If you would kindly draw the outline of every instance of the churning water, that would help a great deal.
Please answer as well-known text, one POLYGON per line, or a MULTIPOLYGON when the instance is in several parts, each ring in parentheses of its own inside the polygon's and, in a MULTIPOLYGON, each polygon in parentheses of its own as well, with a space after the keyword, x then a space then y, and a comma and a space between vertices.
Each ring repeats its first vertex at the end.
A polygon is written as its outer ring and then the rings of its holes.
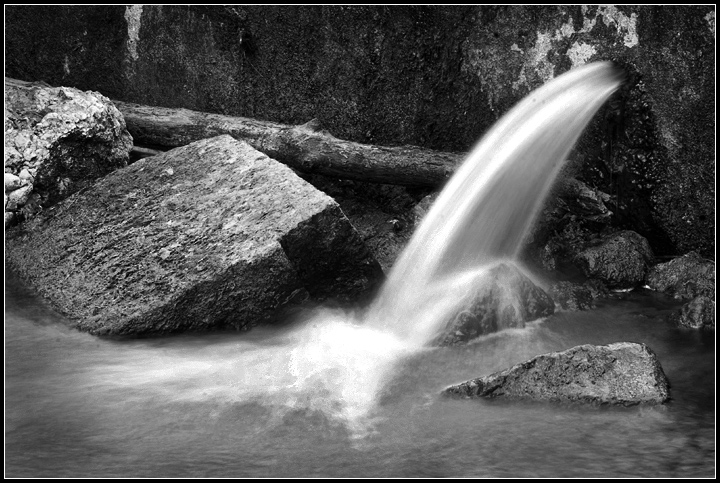
POLYGON ((445 190, 392 273, 376 303, 363 314, 318 308, 290 324, 238 333, 195 334, 152 339, 119 340, 95 337, 67 328, 65 321, 10 273, 6 273, 5 345, 6 477, 461 477, 686 477, 714 475, 714 334, 680 331, 665 319, 679 304, 660 295, 641 291, 608 301, 596 310, 557 314, 528 326, 486 336, 459 348, 425 348, 443 316, 490 261, 514 257, 560 163, 592 115, 619 83, 609 66, 599 63, 559 77, 527 98, 486 136, 445 190), (618 341, 645 342, 656 352, 671 383, 672 402, 660 407, 611 408, 497 401, 456 401, 439 395, 445 386, 502 369, 545 352, 567 349, 580 344, 605 344, 618 341))
POLYGON ((713 477, 715 470, 715 403, 714 334, 677 330, 664 317, 679 304, 659 295, 641 291, 586 312, 561 312, 527 327, 489 335, 463 347, 429 349, 407 353, 385 379, 371 411, 360 411, 379 380, 374 368, 383 367, 388 353, 397 354, 397 340, 336 320, 348 314, 328 313, 291 326, 258 328, 246 333, 195 334, 153 339, 115 340, 94 337, 66 327, 62 318, 7 273, 5 333, 5 477, 629 477, 713 477), (621 341, 645 342, 656 352, 671 383, 671 401, 660 407, 609 408, 558 404, 449 399, 439 394, 445 386, 493 372, 538 355, 587 343, 604 344, 621 341))

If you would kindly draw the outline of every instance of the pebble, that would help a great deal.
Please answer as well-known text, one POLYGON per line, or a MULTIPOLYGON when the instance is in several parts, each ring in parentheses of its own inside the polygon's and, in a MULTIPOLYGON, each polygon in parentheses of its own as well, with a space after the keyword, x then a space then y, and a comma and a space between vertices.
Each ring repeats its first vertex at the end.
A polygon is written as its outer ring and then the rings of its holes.
POLYGON ((7 193, 19 189, 23 183, 19 177, 11 173, 6 172, 4 175, 4 191, 7 193))
POLYGON ((26 203, 33 189, 33 184, 28 185, 13 191, 8 194, 8 205, 13 203, 17 206, 21 206, 26 203))
POLYGON ((28 181, 31 183, 35 180, 33 176, 27 168, 23 168, 18 175, 20 179, 28 181))

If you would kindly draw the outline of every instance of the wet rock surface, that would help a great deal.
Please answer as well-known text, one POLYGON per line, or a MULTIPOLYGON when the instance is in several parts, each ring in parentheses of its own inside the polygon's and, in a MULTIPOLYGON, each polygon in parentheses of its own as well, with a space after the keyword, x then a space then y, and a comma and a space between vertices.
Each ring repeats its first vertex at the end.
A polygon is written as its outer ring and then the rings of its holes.
POLYGON ((610 293, 601 281, 593 280, 582 284, 565 281, 558 282, 552 285, 548 292, 557 306, 564 310, 577 311, 590 309, 595 307, 594 300, 605 297, 610 293))
MULTIPOLYGON (((611 196, 561 171, 559 182, 553 188, 537 221, 528 239, 525 255, 536 264, 548 271, 566 271, 572 264, 572 260, 591 243, 600 231, 610 229, 613 214, 605 203, 611 200, 611 196)), ((573 163, 568 162, 565 167, 569 169, 573 163)))
POLYGON ((585 183, 572 177, 561 180, 557 189, 557 195, 561 203, 558 208, 565 214, 571 214, 581 219, 603 224, 609 223, 612 215, 606 204, 610 199, 610 195, 599 190, 592 188, 585 183))
POLYGON ((583 250, 575 258, 575 262, 583 271, 588 278, 596 278, 606 283, 609 288, 632 288, 644 282, 648 268, 653 262, 654 256, 649 244, 645 238, 630 230, 624 230, 603 237, 598 243, 583 250))
POLYGON ((42 209, 93 183, 95 179, 127 165, 132 139, 126 128, 124 119, 109 99, 98 93, 66 87, 53 88, 39 83, 22 85, 5 80, 5 184, 5 226, 19 220, 31 217, 42 209))
POLYGON ((472 380, 447 388, 443 393, 460 398, 491 398, 528 399, 620 405, 633 405, 642 403, 655 404, 663 403, 669 399, 669 383, 654 352, 644 344, 622 342, 602 346, 582 345, 560 352, 544 354, 500 372, 472 380))
POLYGON ((695 252, 691 252, 683 256, 676 258, 668 262, 655 265, 648 273, 646 282, 650 289, 666 293, 680 299, 688 300, 701 295, 712 296, 715 291, 715 263, 702 257, 695 252))
POLYGON ((481 335, 492 333, 503 329, 524 327, 526 322, 553 314, 555 307, 553 301, 545 291, 538 287, 518 268, 510 264, 500 264, 490 270, 477 287, 462 310, 455 314, 435 342, 436 345, 445 346, 466 342, 481 335))
POLYGON ((48 209, 39 216, 7 232, 6 261, 18 274, 80 329, 97 334, 149 334, 227 328, 243 329, 270 319, 288 302, 310 296, 316 299, 352 300, 372 290, 382 277, 383 272, 335 201, 296 176, 290 169, 228 136, 219 136, 144 159, 104 177, 93 186, 48 209))
POLYGON ((387 273, 410 239, 416 226, 413 208, 426 190, 415 190, 400 186, 369 183, 352 180, 341 180, 319 175, 300 173, 301 177, 334 199, 357 230, 383 269, 387 273))

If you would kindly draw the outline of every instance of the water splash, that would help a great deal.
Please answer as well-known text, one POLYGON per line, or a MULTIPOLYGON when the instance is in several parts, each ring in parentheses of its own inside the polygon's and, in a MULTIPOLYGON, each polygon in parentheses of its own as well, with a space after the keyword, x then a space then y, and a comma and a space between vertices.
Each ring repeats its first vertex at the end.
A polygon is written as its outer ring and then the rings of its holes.
POLYGON ((337 313, 327 312, 313 319, 313 329, 302 332, 301 339, 292 351, 288 374, 292 380, 285 395, 285 403, 292 407, 315 409, 344 420, 356 434, 363 434, 371 422, 370 415, 378 403, 380 391, 398 360, 426 346, 447 321, 448 315, 464 302, 490 266, 502 261, 514 261, 558 172, 578 138, 595 113, 621 83, 619 71, 609 63, 597 63, 580 67, 555 79, 533 92, 500 120, 477 145, 444 189, 395 265, 384 287, 361 322, 337 313))
POLYGON ((441 193, 394 266, 385 284, 370 310, 369 322, 419 346, 433 339, 451 311, 455 309, 490 263, 515 258, 563 163, 593 115, 622 82, 619 70, 606 61, 583 66, 561 75, 531 93, 500 120, 475 147, 441 193))

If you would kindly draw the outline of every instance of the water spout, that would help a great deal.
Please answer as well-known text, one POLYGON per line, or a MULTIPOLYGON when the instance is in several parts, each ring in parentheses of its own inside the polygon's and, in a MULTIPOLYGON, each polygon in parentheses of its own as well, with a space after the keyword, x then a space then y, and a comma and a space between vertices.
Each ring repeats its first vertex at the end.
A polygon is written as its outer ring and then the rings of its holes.
POLYGON ((598 109, 621 84, 621 72, 609 62, 597 62, 572 70, 554 79, 531 93, 495 124, 473 149, 461 167, 449 181, 394 266, 385 284, 369 311, 368 324, 385 329, 408 341, 422 345, 433 339, 451 311, 455 309, 490 263, 516 257, 556 176, 577 140, 598 109))

